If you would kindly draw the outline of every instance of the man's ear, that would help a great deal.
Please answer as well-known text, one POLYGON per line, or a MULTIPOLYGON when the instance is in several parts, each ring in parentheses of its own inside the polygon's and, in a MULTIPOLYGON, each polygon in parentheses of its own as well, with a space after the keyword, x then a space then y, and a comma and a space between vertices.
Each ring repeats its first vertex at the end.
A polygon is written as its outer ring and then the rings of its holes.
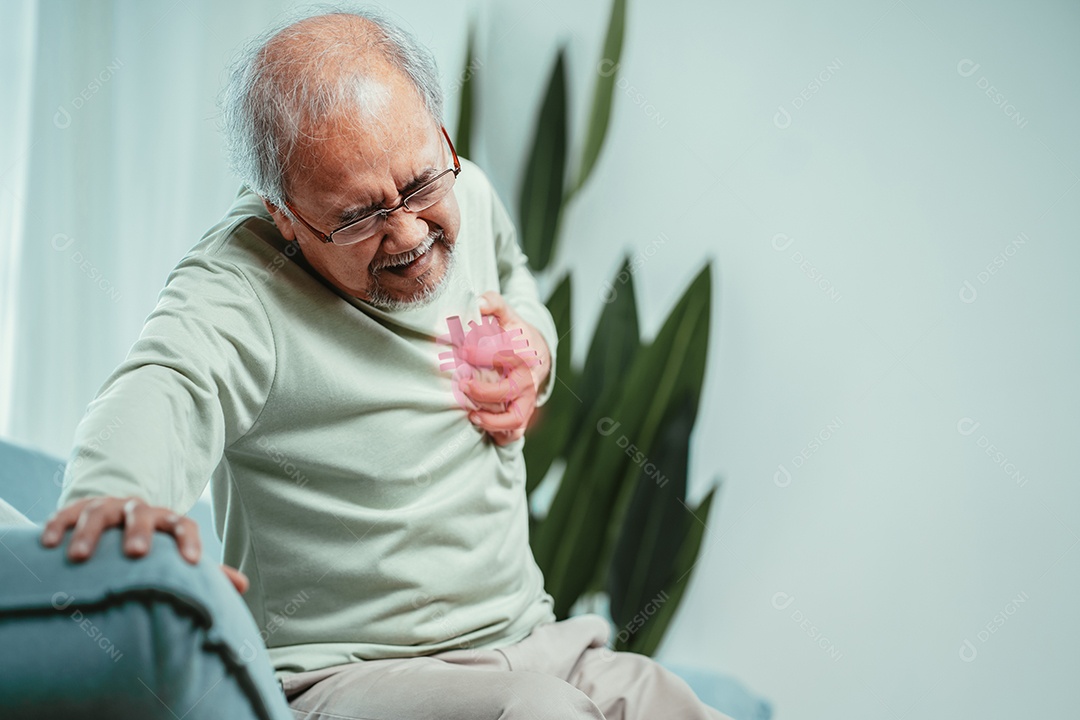
POLYGON ((281 209, 274 205, 264 198, 262 198, 262 202, 274 221, 281 235, 288 241, 294 241, 296 237, 295 231, 291 220, 283 213, 281 209))

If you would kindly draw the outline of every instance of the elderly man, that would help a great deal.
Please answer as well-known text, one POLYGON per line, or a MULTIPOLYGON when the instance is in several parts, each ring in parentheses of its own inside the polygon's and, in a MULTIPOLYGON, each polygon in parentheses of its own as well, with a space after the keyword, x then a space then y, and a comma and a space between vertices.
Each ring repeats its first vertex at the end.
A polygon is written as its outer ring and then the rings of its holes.
POLYGON ((302 19, 259 39, 237 65, 225 94, 224 118, 233 164, 247 184, 228 213, 175 268, 137 343, 91 404, 80 426, 59 509, 42 532, 46 546, 57 546, 74 526, 67 553, 76 562, 91 557, 103 528, 123 526, 127 554, 145 555, 154 529, 170 532, 189 561, 201 553, 195 526, 183 516, 210 482, 227 571, 260 626, 285 695, 299 718, 722 718, 697 700, 686 684, 645 657, 606 650, 607 624, 595 615, 557 622, 528 543, 522 434, 535 407, 550 394, 557 337, 518 247, 510 219, 482 171, 457 155, 441 123, 442 100, 432 56, 409 36, 376 15, 335 13, 302 19), (526 340, 535 354, 504 352, 494 358, 495 373, 456 381, 438 366, 449 317, 478 321, 485 315, 526 340), (119 418, 123 432, 99 432, 119 418))

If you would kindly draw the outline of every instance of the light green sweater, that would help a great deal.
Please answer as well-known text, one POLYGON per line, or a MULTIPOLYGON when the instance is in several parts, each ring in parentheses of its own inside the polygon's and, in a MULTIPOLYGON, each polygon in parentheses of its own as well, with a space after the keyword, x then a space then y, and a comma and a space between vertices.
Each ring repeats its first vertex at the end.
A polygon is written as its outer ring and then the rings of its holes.
MULTIPOLYGON (((80 423, 60 505, 91 495, 139 496, 149 503, 187 512, 211 482, 216 529, 224 544, 224 562, 241 570, 252 580, 245 599, 261 632, 279 676, 359 660, 423 655, 454 648, 506 646, 527 636, 537 624, 553 621, 552 604, 528 543, 523 440, 501 448, 471 424, 453 396, 449 372, 440 371, 438 335, 446 333, 448 315, 479 321, 478 296, 489 289, 502 292, 510 306, 543 335, 554 358, 558 336, 517 243, 511 221, 482 171, 466 161, 454 190, 462 213, 455 262, 446 292, 432 305, 389 314, 342 294, 307 272, 294 245, 285 243, 255 195, 243 189, 227 215, 175 268, 129 357, 108 380, 80 423)), ((541 390, 541 403, 551 393, 553 375, 541 390)))

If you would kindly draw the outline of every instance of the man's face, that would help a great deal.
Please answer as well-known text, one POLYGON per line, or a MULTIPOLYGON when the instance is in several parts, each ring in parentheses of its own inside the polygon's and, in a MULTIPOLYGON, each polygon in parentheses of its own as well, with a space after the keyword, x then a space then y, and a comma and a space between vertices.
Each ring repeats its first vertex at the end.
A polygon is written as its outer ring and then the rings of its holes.
MULTIPOLYGON (((297 212, 314 227, 327 234, 350 221, 379 208, 394 207, 410 192, 438 173, 452 167, 452 155, 437 123, 429 114, 411 83, 396 70, 364 91, 381 102, 375 117, 350 118, 318 127, 295 153, 288 169, 287 197, 297 212)), ((389 215, 379 235, 346 247, 320 241, 301 222, 292 221, 279 210, 267 205, 285 239, 297 241, 304 256, 317 272, 342 291, 386 309, 422 303, 429 298, 445 279, 461 219, 454 192, 418 214, 401 209, 389 215)))

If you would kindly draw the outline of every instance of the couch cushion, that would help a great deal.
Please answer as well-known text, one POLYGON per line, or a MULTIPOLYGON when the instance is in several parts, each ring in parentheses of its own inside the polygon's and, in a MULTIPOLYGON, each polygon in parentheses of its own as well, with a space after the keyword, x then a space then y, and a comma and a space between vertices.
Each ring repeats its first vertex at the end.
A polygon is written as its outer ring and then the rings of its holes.
POLYGON ((663 663, 667 668, 681 677, 693 688, 698 697, 708 705, 717 709, 736 720, 769 720, 772 716, 772 708, 769 702, 746 689, 744 685, 734 678, 699 668, 663 663))
POLYGON ((36 523, 42 524, 55 509, 61 492, 65 463, 58 458, 0 440, 0 495, 18 511, 36 523))
POLYGON ((244 603, 214 561, 204 557, 194 566, 182 560, 170 535, 156 532, 149 555, 139 559, 128 558, 121 551, 122 530, 105 530, 93 557, 85 563, 71 563, 62 548, 43 548, 39 528, 0 528, 0 629, 0 702, 5 718, 120 718, 291 718, 255 625, 244 603))

